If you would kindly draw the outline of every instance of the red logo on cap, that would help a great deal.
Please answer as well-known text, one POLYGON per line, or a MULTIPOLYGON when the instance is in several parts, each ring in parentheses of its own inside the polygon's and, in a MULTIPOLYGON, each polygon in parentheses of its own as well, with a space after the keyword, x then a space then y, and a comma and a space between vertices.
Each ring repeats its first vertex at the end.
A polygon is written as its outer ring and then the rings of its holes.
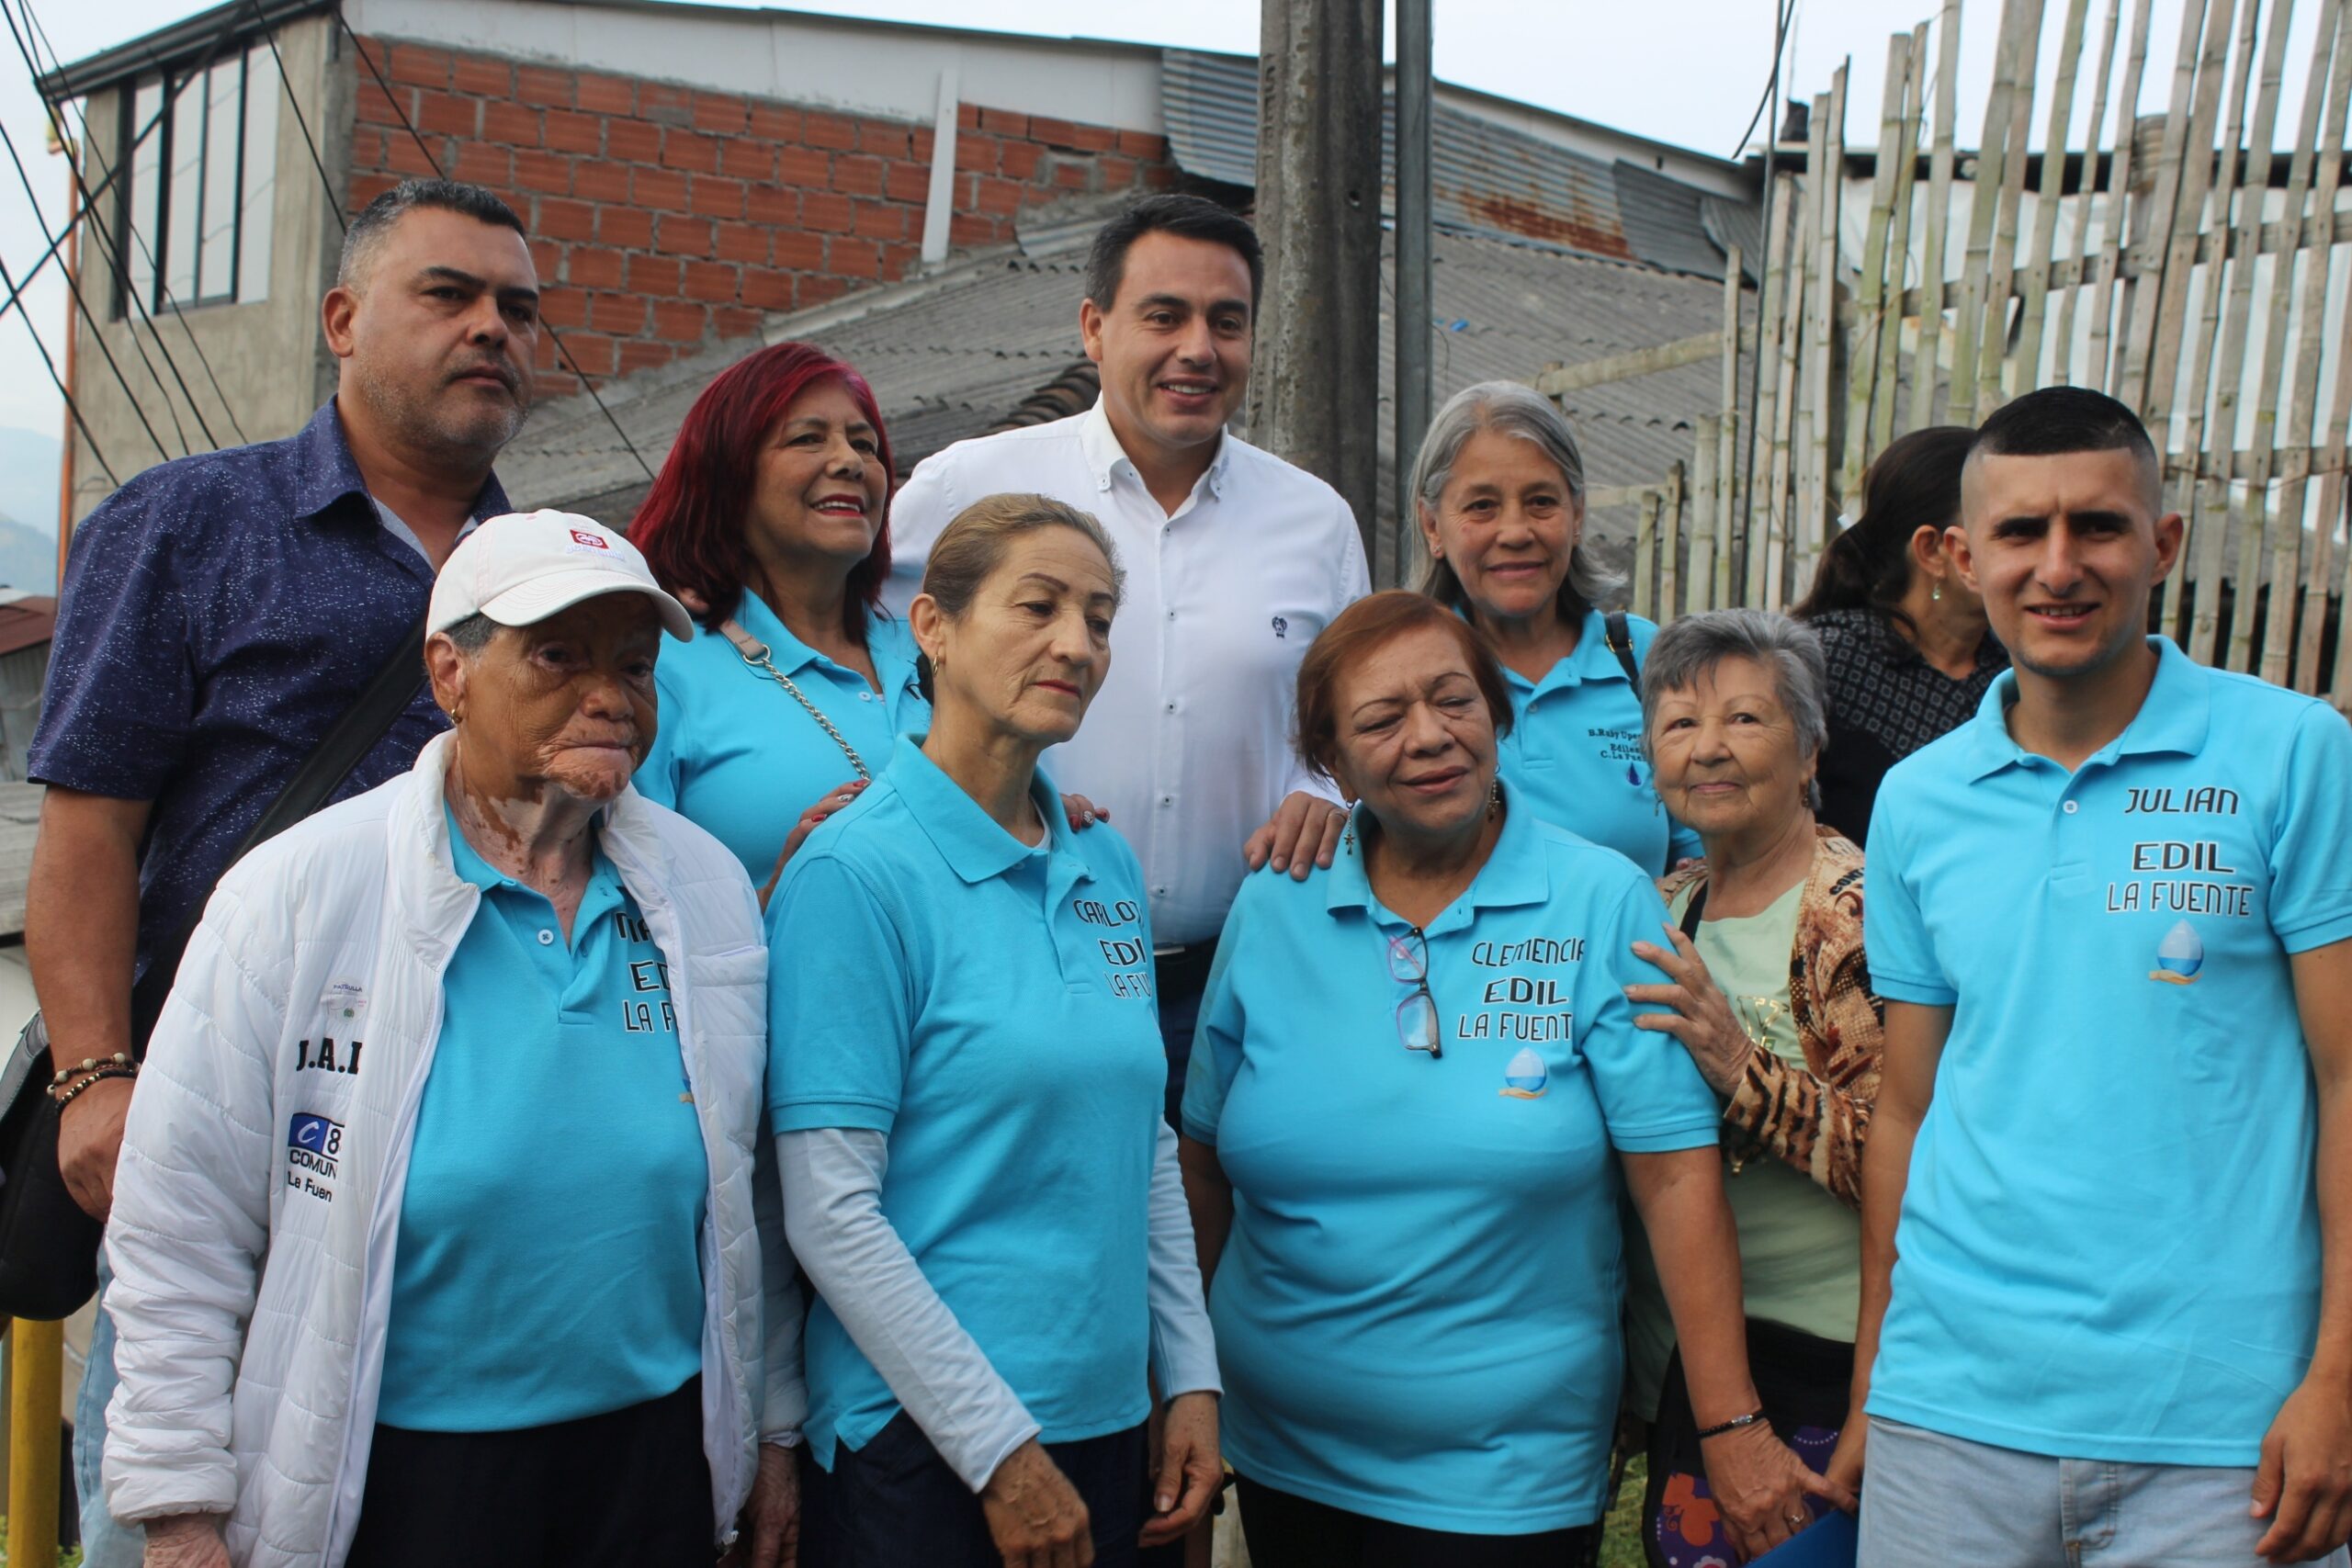
POLYGON ((605 540, 594 534, 580 530, 571 530, 571 539, 582 545, 601 549, 610 548, 605 540))

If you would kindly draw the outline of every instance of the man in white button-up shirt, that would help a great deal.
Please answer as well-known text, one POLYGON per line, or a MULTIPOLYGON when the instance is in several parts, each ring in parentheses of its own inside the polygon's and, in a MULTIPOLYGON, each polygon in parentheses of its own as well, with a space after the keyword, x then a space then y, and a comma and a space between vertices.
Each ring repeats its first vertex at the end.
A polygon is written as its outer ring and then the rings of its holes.
POLYGON ((1256 865, 1329 862, 1344 821, 1324 782, 1297 763, 1290 743, 1295 676, 1308 645, 1338 611, 1370 590, 1365 559, 1351 509, 1327 483, 1227 433, 1247 387, 1262 261, 1256 234, 1238 215, 1196 196, 1156 196, 1136 204, 1096 236, 1080 319, 1086 353, 1101 368, 1102 398, 1080 417, 956 444, 921 464, 890 505, 894 568, 889 597, 901 607, 917 592, 930 545, 958 513, 981 497, 1002 491, 1039 492, 1094 513, 1114 539, 1126 577, 1125 599, 1112 628, 1112 671, 1079 736, 1048 752, 1044 763, 1059 787, 1086 796, 1129 840, 1140 858, 1151 898, 1161 1026, 1170 1051, 1171 1122, 1210 955, 1240 879, 1256 865))

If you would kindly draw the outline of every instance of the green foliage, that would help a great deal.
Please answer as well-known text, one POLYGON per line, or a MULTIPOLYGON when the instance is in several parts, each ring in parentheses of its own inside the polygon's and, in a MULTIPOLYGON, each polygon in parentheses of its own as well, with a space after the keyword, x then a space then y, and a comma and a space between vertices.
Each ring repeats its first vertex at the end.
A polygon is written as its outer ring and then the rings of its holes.
POLYGON ((1604 1539, 1600 1561, 1602 1568, 1643 1568, 1645 1561, 1640 1540, 1641 1513, 1646 1476, 1645 1459, 1636 1454, 1628 1464, 1621 1489, 1604 1519, 1604 1539))

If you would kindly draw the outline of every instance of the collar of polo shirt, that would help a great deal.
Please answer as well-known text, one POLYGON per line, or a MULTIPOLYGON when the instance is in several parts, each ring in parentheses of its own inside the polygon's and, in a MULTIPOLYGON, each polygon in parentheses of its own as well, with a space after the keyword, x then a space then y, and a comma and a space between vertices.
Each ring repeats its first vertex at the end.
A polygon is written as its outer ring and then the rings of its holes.
POLYGON ((993 820, 969 795, 922 751, 923 732, 899 738, 887 772, 920 826, 961 880, 970 886, 1001 874, 1042 847, 1047 849, 1057 870, 1067 866, 1071 880, 1091 880, 1093 874, 1076 834, 1071 831, 1057 792, 1042 768, 1036 772, 1029 793, 1048 835, 1043 846, 1026 846, 993 820))
MULTIPOLYGON (((2083 764, 2111 762, 2120 756, 2160 753, 2194 754, 2203 746, 2210 727, 2211 692, 2207 672, 2166 637, 2154 635, 2146 639, 2159 660, 2156 674, 2137 714, 2120 734, 2083 764)), ((1983 697, 1972 727, 1973 779, 1982 779, 2010 765, 2030 765, 2034 758, 2015 741, 2007 727, 2007 712, 2017 700, 2017 673, 2013 668, 1996 676, 1983 697)))
MULTIPOLYGON (((1544 903, 1549 897, 1548 860, 1540 840, 1540 827, 1534 816, 1498 781, 1506 814, 1500 834, 1469 886, 1423 931, 1432 935, 1467 924, 1477 908, 1515 907, 1544 903)), ((1351 829, 1358 845, 1337 855, 1325 879, 1327 908, 1333 912, 1354 908, 1371 913, 1378 901, 1370 884, 1363 849, 1367 809, 1360 803, 1351 812, 1351 829)))

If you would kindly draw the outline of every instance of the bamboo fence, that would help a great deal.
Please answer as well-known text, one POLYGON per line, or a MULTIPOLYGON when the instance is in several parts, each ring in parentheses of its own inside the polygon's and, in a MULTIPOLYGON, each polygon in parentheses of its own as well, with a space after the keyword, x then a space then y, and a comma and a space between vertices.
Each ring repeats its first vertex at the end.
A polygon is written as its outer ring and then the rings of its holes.
POLYGON ((1759 288, 1745 288, 1739 256, 1729 259, 1721 333, 1547 372, 1535 384, 1551 393, 1721 356, 1721 406, 1695 422, 1693 455, 1660 481, 1595 498, 1635 506, 1634 609, 1660 619, 1718 604, 1781 607, 1802 594, 1839 518, 1858 515, 1869 460, 1899 434, 1934 423, 1973 423, 2024 389, 2062 382, 2100 388, 2139 410, 2164 453, 2167 502, 2190 522, 2185 561, 2159 595, 2156 621, 2196 658, 2352 705, 2352 639, 2339 633, 2352 574, 2346 442, 2352 411, 2352 195, 2346 170, 2352 92, 2352 0, 2187 0, 2175 48, 2167 113, 2137 117, 2150 61, 2152 0, 2001 0, 1994 71, 1973 155, 1957 149, 1963 107, 1954 102, 1962 0, 1944 0, 1938 18, 1891 39, 1867 176, 1846 148, 1846 70, 1812 101, 1808 142, 1773 175, 1759 288), (2290 80, 2302 85, 2289 140, 2281 120, 2290 80), (2312 21, 2306 59, 2290 60, 2297 21, 2312 21), (1753 398, 1740 355, 1756 354, 1753 398))

